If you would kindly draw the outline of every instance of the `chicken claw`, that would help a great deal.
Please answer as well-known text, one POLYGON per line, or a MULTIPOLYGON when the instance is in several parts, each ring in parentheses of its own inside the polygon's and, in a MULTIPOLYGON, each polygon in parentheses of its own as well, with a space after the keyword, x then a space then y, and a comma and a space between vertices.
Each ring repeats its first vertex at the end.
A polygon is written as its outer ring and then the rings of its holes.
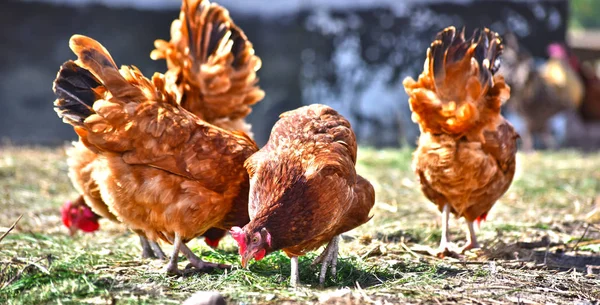
POLYGON ((448 234, 449 234, 448 230, 449 224, 450 208, 449 204, 445 204, 442 211, 442 228, 440 244, 438 251, 435 255, 440 258, 448 256, 452 256, 452 252, 450 249, 450 245, 448 241, 448 234))
POLYGON ((180 249, 183 254, 188 258, 189 262, 185 269, 188 270, 194 267, 196 272, 209 272, 215 269, 230 269, 231 267, 230 265, 213 263, 206 262, 201 259, 197 256, 184 244, 182 244, 180 249))
POLYGON ((209 272, 217 268, 222 269, 226 269, 231 268, 231 266, 222 264, 209 263, 203 261, 198 257, 183 243, 179 234, 175 233, 175 236, 173 244, 173 252, 171 258, 165 268, 166 273, 170 275, 184 275, 189 273, 189 271, 196 272, 209 272), (184 271, 178 269, 177 263, 179 251, 180 251, 187 257, 190 262, 184 271), (195 267, 195 270, 191 270, 190 271, 191 267, 195 267))
POLYGON ((319 263, 321 263, 321 270, 319 278, 320 287, 324 285, 326 273, 327 271, 327 267, 330 266, 332 276, 335 277, 337 272, 336 265, 337 267, 337 263, 339 244, 339 235, 333 238, 328 244, 324 251, 313 261, 312 265, 319 263))

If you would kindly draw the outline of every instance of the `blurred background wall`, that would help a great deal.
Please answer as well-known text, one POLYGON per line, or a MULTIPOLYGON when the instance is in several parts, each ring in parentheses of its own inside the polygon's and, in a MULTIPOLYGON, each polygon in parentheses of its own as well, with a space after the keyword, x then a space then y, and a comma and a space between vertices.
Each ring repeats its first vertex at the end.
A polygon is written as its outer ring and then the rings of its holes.
MULTIPOLYGON (((333 106, 350 119, 362 144, 381 147, 414 144, 418 133, 418 127, 411 122, 406 95, 401 83, 405 76, 416 77, 421 70, 427 47, 437 32, 449 25, 466 26, 468 35, 476 27, 487 26, 501 34, 512 33, 517 39, 521 48, 540 60, 547 58, 546 46, 553 42, 565 42, 569 19, 569 2, 565 0, 439 0, 435 1, 403 0, 310 0, 223 0, 217 2, 229 9, 235 22, 241 26, 255 46, 256 52, 263 60, 263 66, 259 73, 261 86, 266 92, 266 98, 255 106, 250 118, 258 144, 265 144, 272 126, 281 112, 311 103, 324 103, 333 106)), ((75 33, 89 35, 104 44, 119 64, 137 65, 147 77, 167 69, 163 61, 155 62, 148 57, 156 38, 169 39, 170 22, 177 17, 180 4, 179 0, 46 0, 42 1, 8 1, 3 4, 0 13, 0 135, 4 143, 56 145, 76 138, 72 128, 59 120, 52 108, 52 82, 60 65, 65 61, 74 57, 68 47, 68 38, 75 33)))

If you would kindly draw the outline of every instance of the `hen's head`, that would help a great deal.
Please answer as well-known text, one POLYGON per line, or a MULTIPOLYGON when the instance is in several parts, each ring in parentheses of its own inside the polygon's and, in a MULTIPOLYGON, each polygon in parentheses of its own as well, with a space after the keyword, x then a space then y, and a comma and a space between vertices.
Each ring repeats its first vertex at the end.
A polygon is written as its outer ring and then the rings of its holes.
POLYGON ((233 227, 229 232, 238 244, 239 249, 239 253, 242 257, 241 263, 244 268, 246 267, 249 260, 253 258, 257 261, 263 259, 267 253, 271 248, 271 235, 266 228, 255 230, 248 232, 246 227, 242 228, 238 227, 233 227))
POLYGON ((92 211, 83 201, 83 197, 74 202, 68 201, 61 207, 61 211, 63 223, 69 230, 71 236, 75 234, 77 230, 81 230, 85 232, 93 232, 99 229, 99 221, 98 223, 99 216, 92 211))

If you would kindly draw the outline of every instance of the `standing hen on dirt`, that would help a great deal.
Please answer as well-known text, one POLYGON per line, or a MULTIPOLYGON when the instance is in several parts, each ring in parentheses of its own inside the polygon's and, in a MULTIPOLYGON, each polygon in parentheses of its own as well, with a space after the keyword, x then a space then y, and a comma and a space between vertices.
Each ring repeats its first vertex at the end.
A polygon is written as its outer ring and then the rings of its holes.
MULTIPOLYGON (((132 229, 141 231, 151 240, 163 240, 174 244, 174 251, 166 268, 168 273, 180 273, 177 264, 179 250, 187 257, 191 265, 200 270, 226 266, 206 263, 194 255, 185 243, 214 227, 225 229, 246 224, 248 220, 247 211, 249 180, 243 165, 245 160, 257 150, 256 144, 244 132, 230 132, 205 122, 186 110, 178 103, 177 96, 168 90, 164 75, 156 73, 150 82, 137 68, 124 66, 119 70, 105 48, 97 42, 87 37, 76 35, 71 38, 70 47, 78 56, 78 61, 67 61, 61 68, 54 85, 58 98, 55 102, 56 111, 65 122, 73 125, 83 144, 98 155, 97 166, 91 175, 104 202, 117 217, 132 229)), ((231 44, 223 43, 216 48, 232 47, 231 44)), ((255 82, 242 82, 253 87, 255 82)))
MULTIPOLYGON (((244 122, 244 117, 251 111, 250 106, 264 98, 264 92, 255 85, 257 81, 256 72, 261 66, 260 58, 254 55, 253 46, 247 39, 242 30, 233 23, 226 9, 216 4, 211 4, 205 0, 183 0, 179 19, 173 21, 171 29, 171 41, 156 40, 157 49, 151 55, 154 59, 165 58, 169 69, 165 75, 165 87, 169 93, 177 97, 176 101, 184 108, 207 122, 229 130, 240 130, 250 134, 250 125, 244 122)), ((97 155, 80 142, 76 142, 68 151, 69 175, 75 187, 83 195, 72 203, 67 201, 63 208, 63 220, 72 233, 78 229, 89 230, 89 224, 95 223, 98 229, 97 215, 87 212, 90 204, 95 212, 108 219, 118 221, 117 217, 111 212, 99 193, 99 189, 91 174, 95 169, 97 155), (95 217, 86 219, 87 214, 95 217), (81 228, 80 223, 88 227, 81 228)), ((156 242, 146 240, 142 232, 139 232, 144 257, 153 257, 164 258, 162 251, 156 242)), ((212 228, 204 234, 207 244, 215 248, 226 231, 216 228, 212 228)))
POLYGON ((355 169, 357 146, 354 133, 349 122, 330 107, 322 105, 310 105, 283 114, 273 128, 267 145, 247 160, 245 164, 251 179, 249 206, 250 222, 242 228, 234 227, 230 232, 238 244, 243 266, 252 258, 259 260, 269 253, 282 249, 291 257, 291 285, 296 286, 299 280, 298 267, 298 257, 327 243, 327 248, 314 262, 322 264, 319 283, 324 284, 327 267, 331 266, 331 273, 335 276, 338 251, 339 235, 370 220, 369 213, 374 204, 375 196, 373 187, 369 182, 357 174, 355 169))
POLYGON ((474 229, 474 222, 484 220, 494 204, 508 189, 514 176, 518 136, 511 124, 500 115, 500 106, 509 98, 510 90, 501 75, 495 74, 499 67, 499 56, 502 50, 501 40, 497 34, 487 29, 475 31, 471 39, 465 41, 464 31, 458 34, 453 26, 439 33, 428 50, 423 72, 417 82, 410 78, 404 79, 404 87, 409 96, 410 107, 413 113, 413 120, 419 124, 421 132, 417 148, 413 156, 413 167, 420 180, 422 191, 442 212, 442 234, 439 256, 450 252, 448 241, 448 222, 450 213, 466 219, 468 226, 467 242, 462 251, 479 247, 474 229))

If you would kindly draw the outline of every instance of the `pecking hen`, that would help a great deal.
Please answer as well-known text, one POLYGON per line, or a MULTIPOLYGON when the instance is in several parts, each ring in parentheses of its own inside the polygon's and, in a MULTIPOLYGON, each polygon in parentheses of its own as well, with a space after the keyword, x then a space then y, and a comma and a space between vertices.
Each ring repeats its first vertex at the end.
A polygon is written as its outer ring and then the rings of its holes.
POLYGON ((327 267, 331 265, 331 271, 335 276, 338 251, 339 235, 363 224, 370 219, 369 213, 374 204, 375 194, 371 184, 356 173, 355 167, 357 150, 355 136, 348 121, 330 107, 322 105, 311 105, 283 113, 273 128, 268 143, 245 162, 250 178, 249 213, 251 220, 245 227, 233 227, 230 232, 238 244, 243 266, 252 258, 259 260, 269 253, 282 249, 291 259, 291 286, 298 285, 298 257, 327 243, 327 248, 314 262, 321 263, 320 284, 324 283, 327 267))

